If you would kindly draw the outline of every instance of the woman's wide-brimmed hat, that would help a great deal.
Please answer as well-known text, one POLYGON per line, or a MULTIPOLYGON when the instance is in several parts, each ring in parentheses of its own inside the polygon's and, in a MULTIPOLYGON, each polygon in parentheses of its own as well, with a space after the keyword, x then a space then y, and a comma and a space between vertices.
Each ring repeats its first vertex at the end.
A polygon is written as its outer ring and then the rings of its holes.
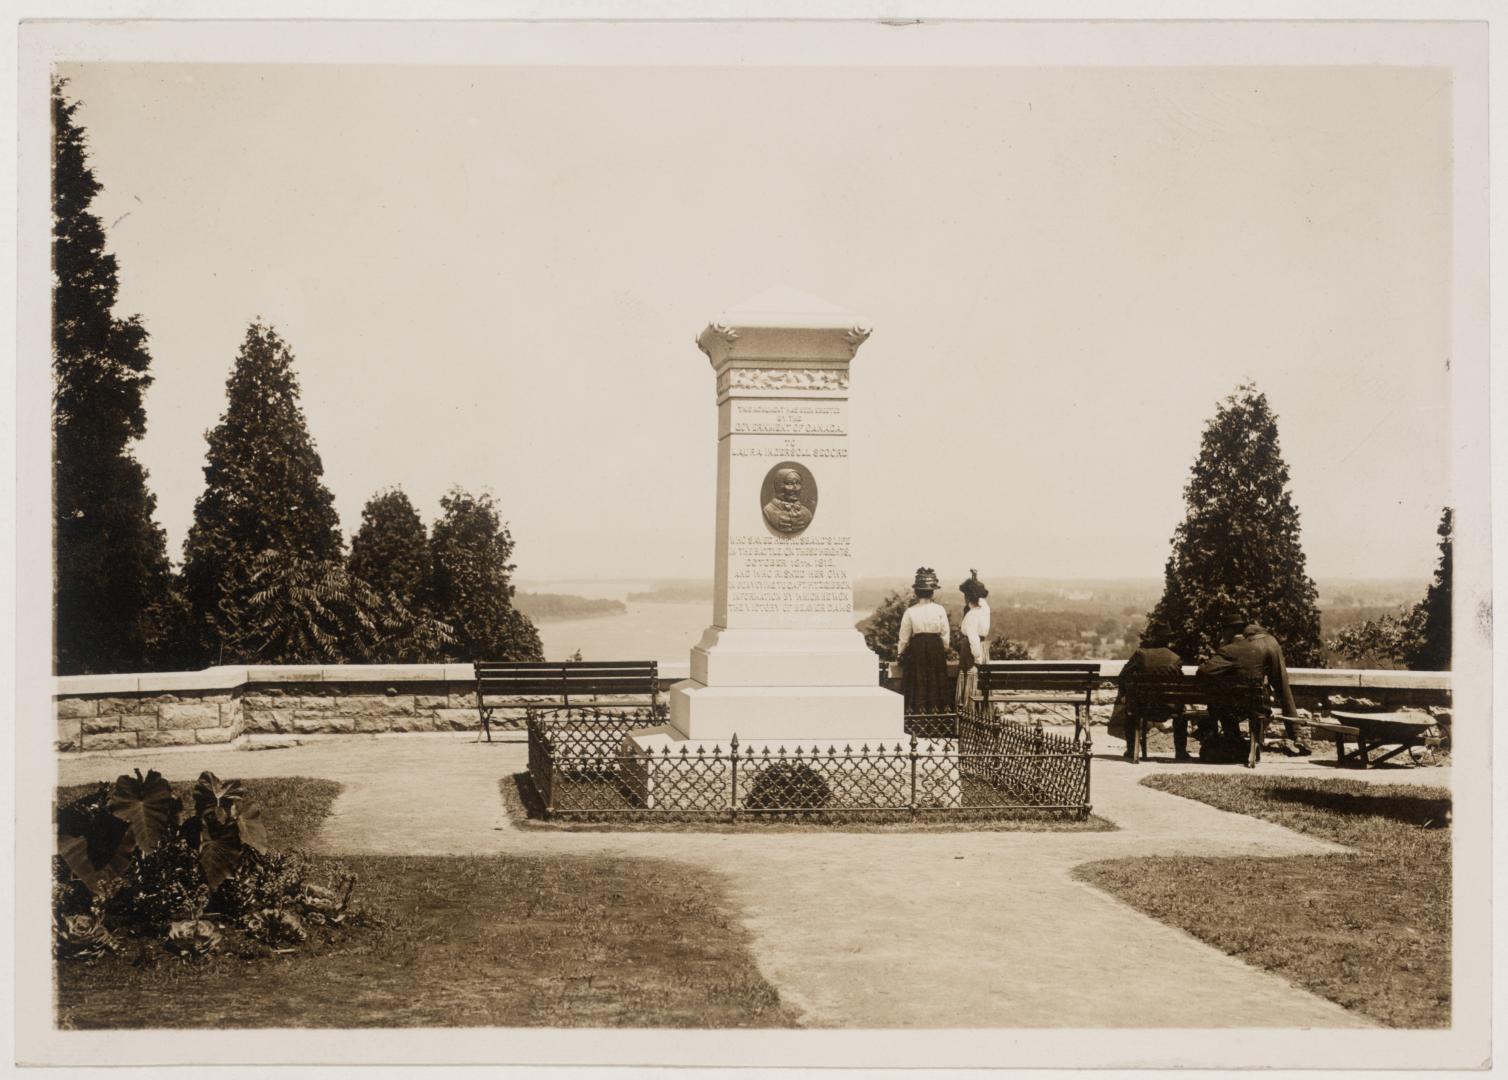
POLYGON ((921 567, 917 569, 913 586, 913 590, 929 590, 936 591, 940 586, 939 578, 933 569, 925 567, 921 567))
POLYGON ((970 601, 984 598, 989 595, 989 591, 982 581, 978 579, 977 570, 971 568, 970 577, 960 584, 959 590, 970 601))

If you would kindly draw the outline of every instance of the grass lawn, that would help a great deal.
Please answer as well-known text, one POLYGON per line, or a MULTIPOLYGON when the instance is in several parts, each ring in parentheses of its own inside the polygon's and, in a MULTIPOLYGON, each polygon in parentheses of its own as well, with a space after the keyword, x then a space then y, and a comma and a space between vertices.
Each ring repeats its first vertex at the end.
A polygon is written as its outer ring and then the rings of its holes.
POLYGON ((1393 1028, 1441 1028, 1450 1026, 1451 800, 1446 789, 1413 785, 1383 785, 1343 779, 1301 779, 1192 773, 1152 775, 1143 784, 1229 811, 1246 814, 1356 849, 1354 854, 1249 859, 1225 857, 1153 857, 1110 860, 1078 866, 1076 876, 1234 956, 1393 1028))
MULTIPOLYGON (((525 770, 499 781, 504 805, 512 823, 519 828, 570 832, 615 831, 652 832, 656 831, 745 833, 756 831, 826 832, 830 833, 1000 831, 1113 831, 1116 827, 1107 820, 1092 814, 1083 820, 1052 816, 1040 811, 1023 810, 1015 816, 993 817, 986 810, 971 814, 922 815, 913 821, 903 812, 877 812, 870 818, 855 816, 832 818, 816 813, 809 820, 744 812, 736 823, 721 815, 668 815, 665 820, 645 820, 625 815, 622 820, 596 820, 559 816, 547 819, 529 773, 525 770)), ((603 806, 618 801, 627 810, 630 805, 610 781, 600 784, 603 806)))
MULTIPOLYGON (((595 1027, 791 1027, 795 1015, 757 971, 743 930, 716 877, 675 862, 597 856, 351 857, 338 860, 358 877, 355 905, 381 919, 381 926, 351 928, 286 955, 250 960, 223 953, 197 963, 170 961, 147 967, 134 966, 132 950, 92 963, 70 962, 58 968, 58 1024, 64 1028, 526 1026, 595 1027)), ((274 842, 286 848, 308 843, 339 787, 324 780, 246 780, 247 791, 261 803, 274 842)), ((59 791, 63 798, 87 789, 59 791)))

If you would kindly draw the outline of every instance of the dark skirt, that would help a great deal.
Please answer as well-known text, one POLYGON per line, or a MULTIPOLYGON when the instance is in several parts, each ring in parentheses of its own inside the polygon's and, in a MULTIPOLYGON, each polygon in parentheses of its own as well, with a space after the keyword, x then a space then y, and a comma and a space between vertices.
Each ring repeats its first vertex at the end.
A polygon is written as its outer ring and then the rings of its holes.
POLYGON ((945 645, 940 634, 922 633, 911 636, 902 663, 902 688, 906 713, 949 713, 953 711, 954 687, 949 683, 945 645))

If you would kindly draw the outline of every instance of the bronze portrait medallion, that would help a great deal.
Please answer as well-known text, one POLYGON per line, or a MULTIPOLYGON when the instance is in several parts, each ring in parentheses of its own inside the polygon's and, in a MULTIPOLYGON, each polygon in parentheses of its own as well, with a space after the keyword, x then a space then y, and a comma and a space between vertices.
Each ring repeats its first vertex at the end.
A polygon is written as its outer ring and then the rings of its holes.
POLYGON ((776 535, 791 537, 798 535, 810 525, 814 517, 818 499, 816 480, 809 469, 798 462, 782 461, 771 468, 763 480, 759 497, 765 522, 776 535))

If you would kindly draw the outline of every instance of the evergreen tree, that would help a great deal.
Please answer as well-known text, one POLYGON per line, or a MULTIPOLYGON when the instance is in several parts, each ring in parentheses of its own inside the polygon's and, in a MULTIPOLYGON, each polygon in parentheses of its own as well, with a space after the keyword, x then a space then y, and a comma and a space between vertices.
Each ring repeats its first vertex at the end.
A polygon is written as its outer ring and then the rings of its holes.
POLYGON ((343 543, 331 492, 321 483, 322 464, 306 426, 290 350, 272 328, 255 321, 248 329, 227 386, 227 406, 218 426, 207 434, 206 489, 196 502, 194 519, 185 544, 185 592, 194 613, 197 646, 203 662, 216 663, 244 659, 228 648, 245 622, 257 557, 268 550, 280 551, 284 557, 323 563, 342 559, 343 543))
POLYGON ((147 487, 147 472, 131 454, 131 444, 145 432, 144 390, 150 385, 147 334, 137 315, 122 320, 114 315, 118 287, 116 258, 105 250, 105 228, 89 208, 101 187, 88 164, 85 132, 73 122, 78 103, 64 100, 61 81, 52 84, 53 147, 52 170, 53 232, 53 406, 56 671, 61 674, 140 670, 152 664, 164 633, 154 620, 164 612, 170 577, 164 532, 153 522, 156 500, 147 487))
POLYGON ((1188 660, 1209 655, 1218 645, 1219 623, 1224 611, 1235 607, 1270 630, 1282 645, 1288 664, 1302 668, 1323 664, 1316 586, 1307 574, 1299 532, 1299 515, 1288 490, 1289 472, 1280 454, 1276 420, 1264 395, 1248 383, 1222 402, 1203 435, 1200 453, 1183 491, 1188 513, 1175 532, 1165 571, 1165 591, 1151 618, 1162 619, 1173 629, 1171 647, 1188 660))
POLYGON ((269 664, 323 663, 334 664, 377 663, 422 663, 440 658, 452 640, 449 627, 412 611, 390 593, 381 594, 337 560, 306 559, 270 549, 255 556, 247 600, 227 646, 236 656, 269 664))
POLYGON ((457 487, 441 498, 442 515, 431 531, 431 549, 434 575, 433 610, 436 616, 451 626, 455 639, 449 658, 464 660, 542 660, 543 654, 538 632, 530 620, 511 605, 515 587, 511 584, 513 540, 490 495, 473 496, 457 487))
POLYGON ((428 608, 432 584, 432 562, 425 527, 417 511, 403 490, 393 489, 375 494, 363 508, 361 526, 352 539, 348 569, 380 593, 391 593, 408 609, 419 610, 428 608))
POLYGON ((1452 642, 1453 511, 1448 507, 1443 510, 1437 533, 1440 537, 1439 558, 1433 580, 1422 602, 1415 607, 1412 617, 1418 632, 1404 656, 1405 662, 1410 669, 1443 671, 1451 668, 1452 642))

